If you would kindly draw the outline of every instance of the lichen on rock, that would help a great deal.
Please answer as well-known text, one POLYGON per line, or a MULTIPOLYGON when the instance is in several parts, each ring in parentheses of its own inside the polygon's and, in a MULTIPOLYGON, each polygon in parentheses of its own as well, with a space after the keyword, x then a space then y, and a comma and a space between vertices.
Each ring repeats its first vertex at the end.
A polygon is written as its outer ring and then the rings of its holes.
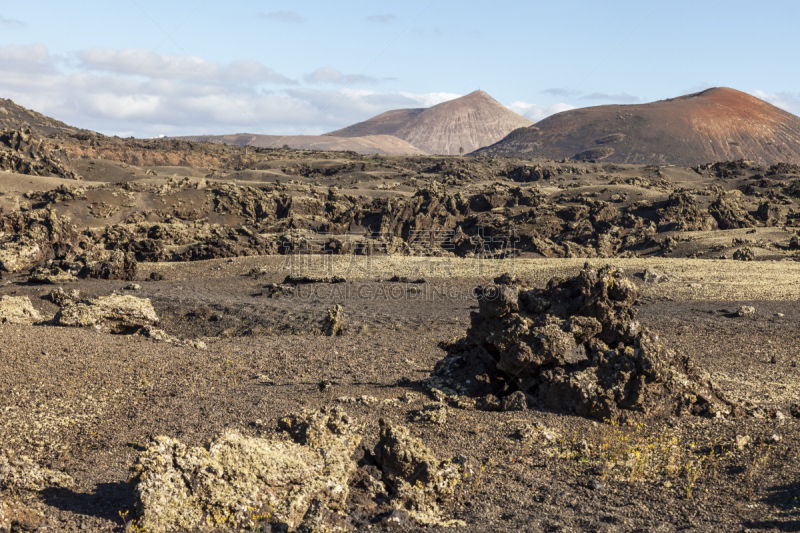
POLYGON ((143 299, 128 295, 120 295, 112 294, 69 304, 58 311, 53 320, 53 325, 67 327, 94 327, 100 330, 117 334, 129 334, 134 333, 146 326, 158 325, 159 319, 149 299, 143 299))
POLYGON ((392 504, 398 509, 404 510, 418 525, 429 525, 448 526, 463 525, 461 521, 444 519, 440 505, 452 500, 462 477, 462 465, 453 460, 438 460, 420 439, 413 437, 406 427, 395 425, 380 419, 380 439, 374 450, 374 455, 381 469, 384 482, 388 488, 392 504))
POLYGON ((203 447, 190 448, 174 439, 162 436, 154 439, 133 467, 138 510, 142 517, 139 524, 151 533, 181 530, 235 529, 268 523, 293 532, 302 526, 311 531, 345 531, 346 527, 342 514, 349 491, 348 481, 358 465, 350 458, 362 439, 345 412, 335 408, 285 417, 281 424, 294 440, 271 438, 253 438, 230 432, 220 435, 203 447))
POLYGON ((6 323, 13 324, 21 324, 30 325, 42 321, 42 318, 38 311, 34 308, 29 298, 27 297, 3 296, 0 300, 0 324, 6 323))
POLYGON ((332 306, 328 309, 327 316, 323 322, 322 331, 327 336, 340 336, 344 334, 344 330, 346 323, 346 319, 344 309, 341 305, 337 304, 332 306))
POLYGON ((25 456, 16 456, 7 451, 1 451, 0 456, 0 489, 11 492, 20 490, 41 491, 48 487, 70 488, 73 484, 73 480, 68 474, 40 467, 29 458, 25 456))

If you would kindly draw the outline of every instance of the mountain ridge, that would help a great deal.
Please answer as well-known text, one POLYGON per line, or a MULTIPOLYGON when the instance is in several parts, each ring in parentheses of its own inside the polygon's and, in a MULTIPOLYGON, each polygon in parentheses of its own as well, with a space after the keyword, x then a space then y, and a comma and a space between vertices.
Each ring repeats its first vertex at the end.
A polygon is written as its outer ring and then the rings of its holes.
POLYGON ((750 160, 760 164, 800 163, 800 118, 748 94, 729 88, 714 88, 699 92, 646 104, 597 106, 572 110, 553 115, 537 123, 524 132, 517 132, 492 145, 476 150, 475 155, 512 155, 551 159, 571 158, 637 164, 651 163, 690 166, 713 161, 750 160))

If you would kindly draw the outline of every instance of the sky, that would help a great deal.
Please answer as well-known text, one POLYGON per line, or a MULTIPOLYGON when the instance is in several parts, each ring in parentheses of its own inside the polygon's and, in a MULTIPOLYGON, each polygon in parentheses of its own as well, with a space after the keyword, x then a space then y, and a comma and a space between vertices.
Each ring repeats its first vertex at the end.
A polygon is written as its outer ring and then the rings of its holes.
POLYGON ((144 137, 245 132, 263 134, 321 134, 361 121, 391 109, 429 106, 482 89, 503 104, 534 121, 565 110, 595 105, 643 103, 723 85, 744 91, 800 115, 800 75, 796 26, 800 16, 800 3, 795 0, 646 0, 474 1, 470 0, 342 1, 159 0, 75 1, 0 2, 0 96, 73 125, 111 135, 144 137))

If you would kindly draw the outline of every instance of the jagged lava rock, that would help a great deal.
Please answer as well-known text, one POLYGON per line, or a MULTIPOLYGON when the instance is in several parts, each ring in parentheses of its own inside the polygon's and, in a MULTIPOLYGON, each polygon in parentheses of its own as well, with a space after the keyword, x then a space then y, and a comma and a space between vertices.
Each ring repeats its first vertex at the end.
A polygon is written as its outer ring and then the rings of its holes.
POLYGON ((597 418, 624 419, 639 416, 664 416, 689 413, 704 414, 730 413, 734 408, 715 388, 707 373, 695 367, 689 358, 670 349, 656 335, 637 322, 634 304, 638 296, 637 288, 620 270, 609 266, 596 270, 587 265, 576 277, 569 279, 552 278, 545 289, 528 289, 506 284, 484 289, 478 312, 472 313, 472 324, 465 338, 449 347, 449 356, 436 365, 431 383, 441 383, 454 390, 464 390, 474 396, 489 394, 505 396, 521 389, 547 407, 597 418))

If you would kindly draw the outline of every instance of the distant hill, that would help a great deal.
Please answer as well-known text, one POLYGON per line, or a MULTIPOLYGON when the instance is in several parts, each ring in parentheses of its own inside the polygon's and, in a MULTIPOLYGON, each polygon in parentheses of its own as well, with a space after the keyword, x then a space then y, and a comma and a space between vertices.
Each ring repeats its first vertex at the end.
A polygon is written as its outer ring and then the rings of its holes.
POLYGON ((462 147, 465 154, 497 142, 516 129, 533 125, 531 121, 513 112, 495 100, 484 91, 476 91, 463 97, 448 101, 426 109, 411 109, 390 111, 363 122, 326 134, 328 136, 353 138, 365 135, 386 134, 395 136, 431 154, 458 155, 462 147))
POLYGON ((176 139, 197 142, 208 142, 212 143, 265 148, 280 148, 285 145, 293 149, 341 151, 352 151, 362 154, 377 154, 386 155, 390 154, 425 155, 424 151, 396 137, 389 135, 371 135, 359 137, 346 138, 323 136, 289 136, 246 134, 232 134, 230 135, 201 135, 176 137, 176 139))
POLYGON ((640 164, 646 163, 688 166, 709 162, 745 159, 761 164, 800 163, 800 118, 748 94, 728 88, 714 88, 702 92, 648 104, 599 106, 572 110, 548 117, 526 130, 516 131, 498 143, 479 150, 476 154, 514 155, 552 159, 566 158, 640 164))

